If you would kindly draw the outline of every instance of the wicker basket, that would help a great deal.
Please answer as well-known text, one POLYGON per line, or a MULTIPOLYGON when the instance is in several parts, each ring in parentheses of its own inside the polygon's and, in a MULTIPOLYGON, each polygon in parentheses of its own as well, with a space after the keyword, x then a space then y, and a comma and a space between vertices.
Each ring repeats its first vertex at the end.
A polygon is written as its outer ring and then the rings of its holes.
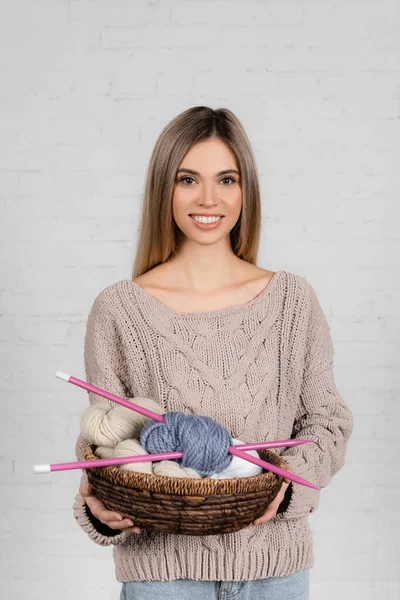
MULTIPOLYGON (((247 526, 264 513, 279 491, 283 478, 269 471, 265 471, 259 475, 244 478, 220 479, 203 478, 199 479, 169 477, 123 470, 115 466, 86 469, 87 475, 95 493, 109 510, 115 510, 125 517, 132 519, 136 526, 158 532, 194 535, 205 535, 235 532, 247 526)), ((269 450, 260 450, 259 454, 261 458, 283 469, 288 468, 288 464, 278 455, 269 450)), ((85 460, 99 460, 93 453, 95 446, 88 446, 85 450, 85 460)))

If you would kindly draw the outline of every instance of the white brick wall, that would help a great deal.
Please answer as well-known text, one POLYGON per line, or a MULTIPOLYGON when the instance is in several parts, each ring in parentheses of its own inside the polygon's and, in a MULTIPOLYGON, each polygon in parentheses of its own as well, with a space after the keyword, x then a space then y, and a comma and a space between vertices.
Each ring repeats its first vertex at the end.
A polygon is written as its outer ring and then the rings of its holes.
POLYGON ((307 276, 316 288, 331 325, 334 340, 337 386, 355 413, 355 428, 345 467, 323 492, 318 512, 310 518, 315 541, 315 564, 311 579, 311 600, 394 600, 400 598, 399 497, 399 255, 400 8, 397 0, 212 1, 74 0, 3 0, 0 6, 0 160, 2 277, 0 290, 1 406, 1 597, 16 600, 118 599, 120 586, 115 579, 111 548, 100 548, 83 535, 73 519, 71 505, 80 479, 78 470, 40 477, 32 473, 33 463, 73 461, 80 415, 86 406, 86 393, 54 379, 58 369, 84 378, 83 341, 86 318, 95 295, 105 286, 130 275, 146 166, 156 138, 166 123, 185 108, 200 104, 230 107, 244 123, 257 157, 263 196, 263 241, 258 264, 269 269, 284 268, 307 276))

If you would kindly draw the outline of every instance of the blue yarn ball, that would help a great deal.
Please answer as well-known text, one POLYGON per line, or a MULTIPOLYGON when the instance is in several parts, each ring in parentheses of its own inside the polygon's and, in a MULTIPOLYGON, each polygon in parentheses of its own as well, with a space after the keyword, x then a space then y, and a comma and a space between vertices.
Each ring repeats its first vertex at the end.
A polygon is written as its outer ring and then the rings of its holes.
POLYGON ((181 412, 168 412, 164 414, 165 422, 160 422, 151 420, 146 423, 141 432, 140 439, 140 445, 150 453, 158 453, 176 451, 182 451, 184 456, 176 461, 183 467, 189 467, 194 469, 203 477, 222 471, 230 465, 233 457, 228 451, 229 446, 232 445, 232 437, 225 428, 207 416, 187 415, 181 412))

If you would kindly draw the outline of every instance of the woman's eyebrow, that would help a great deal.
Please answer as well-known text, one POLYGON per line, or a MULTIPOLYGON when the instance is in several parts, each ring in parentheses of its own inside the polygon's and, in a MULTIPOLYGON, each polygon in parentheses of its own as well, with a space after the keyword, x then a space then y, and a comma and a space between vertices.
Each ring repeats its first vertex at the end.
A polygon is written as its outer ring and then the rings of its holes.
MULTIPOLYGON (((216 176, 220 176, 229 173, 235 173, 238 175, 240 175, 238 171, 235 169, 225 169, 227 170, 220 171, 220 172, 216 174, 216 176)), ((177 173, 184 172, 193 174, 201 177, 200 173, 194 170, 190 169, 184 169, 180 168, 182 169, 178 169, 177 173)))

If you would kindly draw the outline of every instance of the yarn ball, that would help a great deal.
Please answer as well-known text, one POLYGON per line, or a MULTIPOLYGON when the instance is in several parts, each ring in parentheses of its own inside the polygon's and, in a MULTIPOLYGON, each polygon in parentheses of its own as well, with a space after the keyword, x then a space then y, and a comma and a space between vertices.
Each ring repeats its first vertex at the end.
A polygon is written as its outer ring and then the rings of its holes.
MULTIPOLYGON (((116 458, 120 457, 146 455, 147 454, 146 450, 141 446, 137 440, 132 439, 128 439, 121 442, 115 447, 114 452, 114 457, 116 458)), ((152 461, 145 461, 147 462, 130 463, 119 465, 119 468, 123 470, 139 472, 144 473, 152 473, 152 461)))
MULTIPOLYGON (((141 447, 138 440, 130 440, 124 440, 118 444, 114 449, 106 446, 100 446, 94 449, 94 454, 100 458, 114 458, 130 456, 135 456, 147 454, 146 450, 141 447)), ((129 463, 115 466, 120 469, 139 472, 152 473, 152 464, 150 461, 141 463, 129 463)))
POLYGON ((105 446, 100 446, 94 449, 94 455, 102 459, 106 458, 106 459, 110 458, 114 458, 114 448, 109 447, 105 446))
MULTIPOLYGON (((81 435, 90 443, 100 447, 102 446, 114 448, 117 444, 126 439, 139 438, 140 432, 145 423, 152 420, 145 416, 132 410, 120 405, 112 407, 109 404, 97 403, 88 407, 81 416, 80 425, 81 435)), ((159 414, 163 414, 164 410, 154 399, 143 397, 133 397, 134 403, 144 407, 159 414)))
MULTIPOLYGON (((261 467, 234 455, 233 454, 232 460, 229 466, 221 472, 210 475, 210 478, 214 479, 218 479, 250 477, 261 474, 263 470, 261 467)), ((258 458, 259 458, 259 454, 255 449, 250 451, 246 451, 246 453, 258 458)), ((237 439, 233 438, 232 441, 232 445, 240 445, 245 443, 237 439)))
POLYGON ((164 414, 165 422, 148 421, 144 426, 140 435, 140 445, 150 453, 157 453, 175 451, 183 451, 183 457, 177 461, 184 467, 191 467, 202 476, 207 476, 222 471, 228 467, 232 460, 232 455, 228 453, 228 449, 232 442, 232 437, 225 428, 207 416, 187 415, 181 412, 168 412, 164 414))
POLYGON ((188 467, 181 467, 177 462, 169 460, 165 460, 153 463, 153 473, 157 475, 164 476, 183 478, 201 478, 200 474, 195 471, 195 470, 188 467))

